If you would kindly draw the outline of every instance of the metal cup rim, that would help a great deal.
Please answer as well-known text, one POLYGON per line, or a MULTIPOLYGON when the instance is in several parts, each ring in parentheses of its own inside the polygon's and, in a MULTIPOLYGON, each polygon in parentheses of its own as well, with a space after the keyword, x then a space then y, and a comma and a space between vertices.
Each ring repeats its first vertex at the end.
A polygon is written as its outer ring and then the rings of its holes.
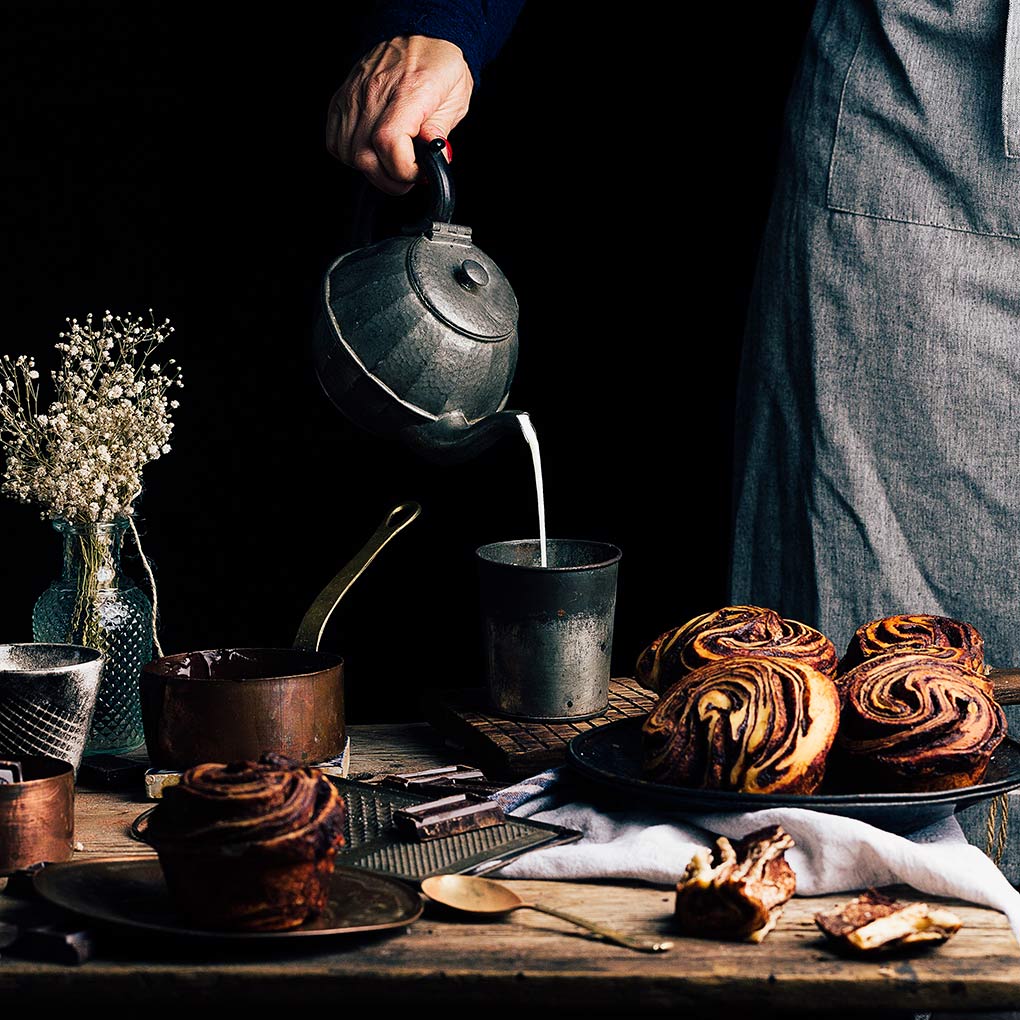
POLYGON ((20 668, 0 666, 0 675, 13 675, 39 672, 42 668, 46 673, 72 670, 95 663, 103 659, 103 653, 99 650, 88 646, 66 643, 32 642, 7 642, 0 644, 0 653, 12 649, 39 650, 72 650, 76 653, 88 653, 78 660, 80 661, 63 663, 57 665, 33 666, 20 668))
POLYGON ((576 544, 600 547, 606 551, 606 558, 595 562, 570 566, 542 566, 538 564, 527 564, 509 563, 491 558, 487 551, 510 546, 530 545, 540 543, 540 538, 526 538, 486 543, 476 549, 476 558, 489 565, 514 570, 532 571, 543 573, 565 573, 592 570, 611 566, 621 559, 622 551, 614 544, 605 541, 575 538, 547 538, 548 543, 576 544))

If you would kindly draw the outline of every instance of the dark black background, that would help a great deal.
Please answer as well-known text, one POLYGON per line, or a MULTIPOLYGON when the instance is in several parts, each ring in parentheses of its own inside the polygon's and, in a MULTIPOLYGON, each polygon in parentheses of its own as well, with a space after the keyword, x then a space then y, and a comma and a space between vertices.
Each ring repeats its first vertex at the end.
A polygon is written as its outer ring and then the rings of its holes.
MULTIPOLYGON (((419 499, 426 513, 388 548, 339 609, 325 643, 346 655, 351 721, 416 717, 418 693, 429 686, 476 684, 479 664, 474 549, 482 543, 536 532, 533 486, 525 444, 508 440, 466 466, 429 466, 347 424, 322 395, 310 366, 309 339, 323 269, 346 247, 360 179, 327 156, 323 141, 326 108, 357 52, 352 14, 303 4, 277 5, 271 15, 233 5, 16 2, 1 15, 3 295, 0 352, 36 354, 46 368, 65 315, 153 310, 176 325, 172 351, 187 372, 171 455, 148 467, 139 520, 160 584, 163 648, 288 644, 310 600, 397 501, 419 499)), ((596 8, 531 1, 453 138, 459 220, 507 274, 521 303, 520 356, 510 404, 531 412, 542 440, 551 535, 611 540, 623 548, 613 668, 629 672, 637 653, 658 632, 724 600, 728 553, 731 421, 744 309, 768 204, 785 99, 811 11, 809 0, 765 5, 683 5, 681 16, 644 5, 596 8)), ((0 640, 27 640, 33 601, 58 571, 58 540, 34 509, 1 500, 0 640)))

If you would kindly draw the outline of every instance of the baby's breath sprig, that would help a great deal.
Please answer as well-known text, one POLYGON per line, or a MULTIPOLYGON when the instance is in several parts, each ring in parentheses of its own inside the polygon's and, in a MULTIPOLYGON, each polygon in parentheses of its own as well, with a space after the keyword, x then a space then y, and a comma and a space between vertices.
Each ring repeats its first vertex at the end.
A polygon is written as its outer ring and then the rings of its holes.
POLYGON ((159 365, 154 359, 159 348, 174 331, 168 319, 157 324, 150 309, 149 318, 113 315, 107 310, 97 323, 90 312, 83 321, 69 319, 54 348, 61 354, 59 367, 50 373, 55 397, 41 413, 39 374, 33 357, 4 355, 0 361, 0 444, 5 460, 1 489, 20 501, 39 505, 43 516, 81 523, 105 521, 132 514, 132 504, 141 491, 141 472, 146 464, 171 451, 172 413, 179 405, 170 393, 184 384, 175 358, 159 365))

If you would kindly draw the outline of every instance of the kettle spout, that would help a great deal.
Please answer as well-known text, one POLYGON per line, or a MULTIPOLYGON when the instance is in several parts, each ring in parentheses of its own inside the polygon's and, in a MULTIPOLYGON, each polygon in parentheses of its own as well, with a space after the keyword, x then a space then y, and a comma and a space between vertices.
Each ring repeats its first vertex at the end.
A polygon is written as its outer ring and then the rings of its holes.
POLYGON ((498 411, 471 424, 460 410, 444 414, 433 420, 402 429, 400 439, 423 458, 434 462, 455 463, 468 460, 482 452, 508 433, 521 431, 517 411, 508 410, 498 411))

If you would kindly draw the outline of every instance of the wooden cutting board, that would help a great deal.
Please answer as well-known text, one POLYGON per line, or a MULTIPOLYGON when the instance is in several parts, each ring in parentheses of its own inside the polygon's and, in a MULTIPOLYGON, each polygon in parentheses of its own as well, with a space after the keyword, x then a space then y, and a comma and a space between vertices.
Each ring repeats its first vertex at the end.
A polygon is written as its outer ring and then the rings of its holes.
POLYGON ((429 722, 447 737, 479 758, 479 762, 493 778, 524 778, 564 763, 567 743, 576 735, 613 721, 648 713, 658 697, 630 678, 614 678, 609 683, 609 706, 605 714, 590 720, 561 723, 546 723, 515 720, 498 715, 488 707, 485 691, 481 689, 455 690, 429 693, 421 706, 429 722))

